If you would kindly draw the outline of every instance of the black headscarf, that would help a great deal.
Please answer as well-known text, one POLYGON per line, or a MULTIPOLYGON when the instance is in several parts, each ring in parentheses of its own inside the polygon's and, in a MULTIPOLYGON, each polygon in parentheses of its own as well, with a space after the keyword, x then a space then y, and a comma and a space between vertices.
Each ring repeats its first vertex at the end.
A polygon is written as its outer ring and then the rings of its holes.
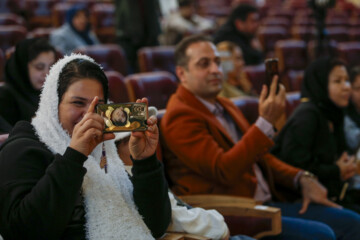
POLYGON ((88 10, 84 4, 77 4, 72 7, 66 12, 66 21, 70 26, 74 32, 80 36, 88 45, 93 45, 94 43, 90 36, 90 28, 91 30, 90 21, 87 25, 84 31, 78 31, 73 25, 72 21, 75 16, 79 11, 83 11, 88 18, 89 15, 88 10))
POLYGON ((328 83, 329 75, 332 70, 335 66, 344 66, 344 64, 341 60, 327 57, 316 60, 309 65, 305 71, 304 77, 301 90, 301 98, 307 98, 318 106, 321 111, 327 119, 333 123, 334 127, 334 132, 336 139, 340 140, 338 143, 338 150, 343 151, 346 149, 345 144, 345 140, 343 126, 344 113, 344 109, 341 108, 335 105, 329 97, 328 90, 328 83))
POLYGON ((5 68, 5 80, 7 89, 9 89, 14 96, 19 106, 21 106, 22 115, 30 119, 35 112, 38 106, 40 95, 40 90, 34 89, 30 81, 29 76, 28 68, 29 56, 29 50, 30 46, 34 44, 39 38, 34 38, 32 39, 26 39, 18 43, 14 52, 6 63, 5 68))

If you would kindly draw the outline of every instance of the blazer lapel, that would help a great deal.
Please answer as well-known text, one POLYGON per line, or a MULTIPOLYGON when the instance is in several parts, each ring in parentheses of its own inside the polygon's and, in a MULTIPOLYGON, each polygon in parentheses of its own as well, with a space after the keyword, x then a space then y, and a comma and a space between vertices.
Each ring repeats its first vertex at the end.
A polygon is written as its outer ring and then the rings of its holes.
POLYGON ((181 100, 191 107, 196 109, 201 113, 202 113, 207 120, 208 120, 210 124, 215 126, 222 134, 226 139, 228 141, 234 144, 234 143, 231 137, 224 127, 222 125, 217 119, 215 115, 209 111, 210 110, 193 95, 193 94, 180 84, 177 90, 177 93, 181 100))

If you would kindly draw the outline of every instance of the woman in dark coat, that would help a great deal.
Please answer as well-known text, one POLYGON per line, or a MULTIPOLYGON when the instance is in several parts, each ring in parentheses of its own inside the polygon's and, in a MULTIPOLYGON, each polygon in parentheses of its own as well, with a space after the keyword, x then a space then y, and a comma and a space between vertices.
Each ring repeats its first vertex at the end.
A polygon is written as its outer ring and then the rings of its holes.
POLYGON ((38 38, 27 39, 17 44, 14 52, 6 63, 5 70, 5 85, 0 87, 0 117, 2 120, 1 132, 8 133, 18 120, 23 120, 30 121, 38 107, 40 91, 51 66, 55 61, 56 53, 55 49, 44 39, 38 38))
POLYGON ((348 106, 350 94, 350 85, 348 79, 348 74, 344 63, 336 59, 326 58, 322 58, 311 63, 306 70, 301 91, 302 102, 292 115, 276 139, 272 153, 284 161, 292 165, 309 171, 316 175, 323 184, 327 187, 330 198, 346 207, 359 211, 360 209, 354 202, 353 196, 347 191, 348 185, 347 181, 355 174, 356 169, 356 165, 353 157, 348 157, 343 128, 344 108, 348 106))

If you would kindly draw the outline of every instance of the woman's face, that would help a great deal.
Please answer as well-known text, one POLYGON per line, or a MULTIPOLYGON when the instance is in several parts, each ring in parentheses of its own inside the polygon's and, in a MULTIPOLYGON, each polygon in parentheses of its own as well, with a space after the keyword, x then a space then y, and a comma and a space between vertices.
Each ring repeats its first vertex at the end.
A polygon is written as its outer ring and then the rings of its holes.
POLYGON ((72 23, 75 29, 80 32, 85 31, 88 24, 88 18, 84 11, 78 11, 75 15, 72 20, 72 23))
POLYGON ((335 66, 331 71, 329 75, 328 84, 329 97, 332 102, 337 106, 342 108, 347 106, 349 102, 350 94, 351 90, 347 72, 345 66, 335 66))
POLYGON ((239 76, 243 70, 244 64, 243 56, 242 52, 240 48, 236 47, 237 48, 234 48, 233 54, 232 56, 234 64, 234 69, 236 72, 237 76, 239 76))
POLYGON ((67 90, 64 94, 59 106, 58 112, 59 116, 59 120, 63 127, 71 136, 75 125, 80 122, 83 117, 86 113, 88 109, 90 104, 94 98, 94 97, 98 96, 99 100, 99 103, 104 103, 104 96, 102 84, 98 81, 94 79, 84 78, 73 83, 69 86, 67 90))
POLYGON ((357 110, 360 110, 360 75, 357 75, 354 80, 352 84, 352 89, 351 98, 352 102, 357 110))
POLYGON ((35 90, 40 90, 44 84, 46 75, 49 73, 50 67, 54 64, 55 60, 55 56, 54 52, 50 51, 46 52, 44 52, 40 53, 37 57, 28 63, 28 70, 30 82, 32 86, 35 90))

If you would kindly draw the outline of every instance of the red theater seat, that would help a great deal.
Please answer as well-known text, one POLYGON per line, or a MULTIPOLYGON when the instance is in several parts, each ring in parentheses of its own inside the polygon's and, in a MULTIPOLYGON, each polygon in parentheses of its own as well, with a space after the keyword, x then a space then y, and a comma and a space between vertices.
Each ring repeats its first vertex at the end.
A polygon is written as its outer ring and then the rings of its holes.
POLYGON ((33 30, 27 34, 27 38, 43 37, 44 38, 49 39, 49 37, 51 33, 51 32, 55 30, 55 28, 37 28, 33 30))
POLYGON ((257 97, 241 97, 237 98, 233 98, 232 100, 235 105, 241 110, 245 117, 249 122, 251 124, 255 123, 255 122, 258 117, 258 103, 259 101, 257 97))
POLYGON ((288 31, 286 28, 280 27, 268 26, 264 26, 260 28, 259 29, 258 35, 261 43, 265 52, 268 53, 272 51, 274 51, 274 47, 277 41, 279 40, 283 40, 288 38, 288 31))
POLYGON ((263 84, 265 80, 265 65, 263 64, 259 64, 261 65, 251 66, 246 66, 244 69, 244 71, 247 75, 257 93, 260 94, 262 87, 263 84))
POLYGON ((124 78, 119 72, 113 71, 105 71, 105 75, 106 75, 108 79, 109 89, 109 100, 110 100, 115 103, 121 103, 130 102, 129 96, 126 85, 124 79, 124 78))
POLYGON ((2 49, 4 51, 9 48, 16 45, 16 43, 26 38, 27 31, 25 27, 12 25, 10 26, 0 26, 0 49, 2 49))
POLYGON ((349 36, 348 29, 343 27, 330 27, 326 28, 327 37, 331 40, 334 40, 339 43, 341 42, 345 42, 349 41, 349 36))
POLYGON ((348 42, 344 43, 340 43, 337 45, 337 49, 339 58, 343 59, 350 67, 357 66, 360 64, 360 42, 348 42))
POLYGON ((1 0, 0 3, 0 13, 20 13, 23 7, 23 0, 1 0))
POLYGON ((128 63, 125 54, 123 50, 119 45, 115 44, 100 44, 96 45, 81 47, 73 51, 79 53, 81 53, 90 56, 98 63, 101 64, 104 70, 107 71, 111 70, 120 72, 121 74, 126 75, 128 74, 128 63))
POLYGON ((11 13, 1 13, 0 16, 0 25, 16 25, 25 26, 25 20, 21 17, 15 14, 11 13))
POLYGON ((308 42, 316 38, 316 31, 315 27, 310 26, 304 26, 296 25, 298 26, 293 26, 291 29, 291 34, 294 39, 303 40, 306 42, 308 42))
POLYGON ((290 22, 288 18, 282 17, 267 17, 262 20, 262 25, 265 26, 280 27, 289 28, 290 26, 290 22))
POLYGON ((102 43, 115 43, 116 41, 115 30, 115 8, 114 4, 103 4, 99 3, 101 4, 94 4, 92 8, 91 9, 90 20, 91 18, 92 25, 97 36, 102 43))
POLYGON ((138 57, 140 72, 166 71, 173 73, 175 76, 175 62, 174 55, 175 47, 173 46, 159 46, 157 47, 146 47, 139 49, 138 53, 138 57))
POLYGON ((52 9, 52 26, 55 27, 60 27, 65 21, 65 17, 66 13, 70 8, 73 5, 67 2, 62 2, 60 3, 56 3, 52 9))
POLYGON ((127 76, 125 80, 129 92, 130 100, 133 101, 140 98, 147 97, 149 101, 149 105, 157 107, 159 109, 164 109, 171 95, 176 91, 178 83, 173 75, 167 72, 154 72, 134 74, 127 76))
POLYGON ((307 50, 305 41, 301 40, 281 40, 276 43, 275 48, 275 55, 279 60, 279 71, 281 80, 285 86, 287 91, 293 91, 299 89, 293 89, 293 87, 298 87, 291 84, 297 81, 299 76, 302 76, 303 72, 307 65, 307 50))
POLYGON ((28 26, 31 30, 32 29, 40 27, 51 27, 52 20, 51 19, 51 11, 52 7, 56 4, 57 0, 26 0, 25 3, 25 9, 28 19, 29 17, 28 26))

